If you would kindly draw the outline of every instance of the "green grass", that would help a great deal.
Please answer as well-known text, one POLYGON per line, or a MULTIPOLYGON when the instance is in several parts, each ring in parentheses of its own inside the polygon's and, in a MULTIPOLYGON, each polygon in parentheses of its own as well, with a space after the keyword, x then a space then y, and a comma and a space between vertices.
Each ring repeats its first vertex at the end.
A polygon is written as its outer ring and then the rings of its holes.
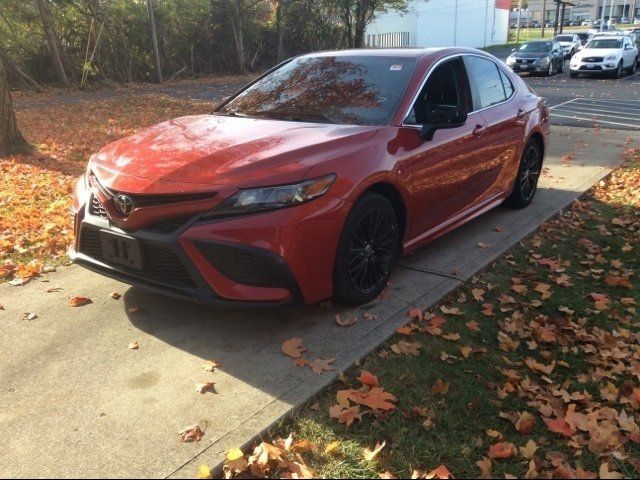
MULTIPOLYGON (((527 323, 542 314, 553 320, 564 318, 557 308, 565 306, 577 312, 571 319, 582 322, 589 331, 595 326, 609 331, 622 326, 636 332, 636 326, 621 325, 620 317, 630 312, 618 302, 621 297, 632 298, 640 305, 640 292, 631 275, 632 287, 608 286, 602 279, 607 272, 615 270, 610 261, 621 261, 627 272, 640 271, 640 257, 638 253, 640 164, 638 155, 633 162, 617 172, 625 184, 593 191, 573 210, 547 223, 531 238, 523 242, 478 277, 445 300, 443 304, 457 307, 465 313, 461 316, 444 315, 448 320, 443 329, 446 333, 459 333, 462 337, 457 343, 417 332, 410 340, 422 342, 423 347, 418 357, 389 354, 389 345, 407 337, 397 335, 364 360, 359 367, 377 375, 383 387, 398 398, 397 411, 387 416, 365 416, 362 421, 347 428, 328 416, 328 409, 335 404, 335 391, 358 387, 358 368, 346 373, 346 386, 341 381, 319 396, 319 410, 305 409, 294 418, 284 421, 272 433, 272 437, 285 437, 292 432, 296 439, 306 439, 319 446, 319 453, 304 456, 316 476, 335 478, 375 478, 387 470, 400 477, 409 477, 414 469, 429 471, 444 463, 457 478, 477 477, 481 472, 475 462, 486 456, 489 446, 497 441, 485 435, 487 428, 498 431, 518 448, 533 438, 540 448, 535 458, 551 472, 546 455, 554 451, 566 455, 569 465, 597 472, 602 460, 585 447, 579 455, 567 445, 567 441, 548 431, 539 414, 515 393, 500 401, 495 389, 507 380, 500 370, 511 368, 541 385, 541 377, 522 365, 527 356, 544 363, 565 360, 571 367, 557 366, 549 378, 569 392, 589 392, 599 401, 601 382, 578 383, 578 375, 590 373, 593 366, 580 348, 574 352, 556 343, 541 344, 534 350, 529 350, 526 337, 515 352, 506 353, 498 349, 499 324, 517 311, 527 323), (537 417, 535 430, 529 435, 519 434, 510 422, 499 417, 500 412, 519 412, 528 411, 537 417), (537 264, 538 256, 566 261, 564 273, 572 278, 573 287, 563 287, 554 283, 559 274, 537 264), (424 407, 434 412, 435 427, 427 432, 422 426, 422 420, 409 414, 412 407, 424 407), (608 311, 596 314, 588 295, 593 292, 608 294, 613 299, 608 311), (362 457, 362 450, 384 440, 388 443, 376 462, 367 462, 362 457), (471 292, 475 287, 485 289, 484 301, 494 305, 495 317, 482 315, 482 304, 474 300, 471 292), (552 284, 552 296, 538 305, 540 294, 532 289, 537 282, 552 284), (450 391, 444 396, 432 394, 431 388, 438 378, 450 383, 450 391), (512 277, 519 277, 530 289, 525 296, 511 290, 512 277), (478 353, 464 360, 458 348, 463 345, 486 349, 486 353, 478 353), (517 298, 517 305, 501 305, 497 300, 502 292, 517 298), (335 440, 340 442, 340 455, 323 453, 325 446, 335 440), (611 223, 614 218, 632 219, 632 226, 623 227, 611 223), (475 319, 481 326, 481 332, 472 332, 464 324, 475 319), (441 360, 442 351, 459 358, 449 363, 441 360), (584 239, 590 240, 597 249, 591 258, 584 239), (621 251, 625 244, 636 245, 632 252, 621 251), (513 311, 500 312, 501 307, 512 307, 513 311)), ((493 460, 492 476, 500 478, 506 473, 523 477, 529 462, 518 455, 506 461, 493 460)), ((611 459, 611 465, 627 476, 636 476, 630 463, 611 459)), ((627 373, 615 379, 619 388, 625 380, 637 383, 635 376, 627 373)), ((632 457, 640 455, 639 445, 629 443, 625 449, 632 457)), ((432 311, 441 314, 437 305, 432 311)))
MULTIPOLYGON (((542 34, 542 28, 521 28, 520 33, 519 42, 516 42, 517 29, 511 29, 509 31, 508 44, 521 43, 531 40, 546 38, 554 38, 554 27, 546 27, 545 30, 544 37, 542 34)), ((564 32, 585 32, 592 27, 579 27, 564 27, 564 32)))

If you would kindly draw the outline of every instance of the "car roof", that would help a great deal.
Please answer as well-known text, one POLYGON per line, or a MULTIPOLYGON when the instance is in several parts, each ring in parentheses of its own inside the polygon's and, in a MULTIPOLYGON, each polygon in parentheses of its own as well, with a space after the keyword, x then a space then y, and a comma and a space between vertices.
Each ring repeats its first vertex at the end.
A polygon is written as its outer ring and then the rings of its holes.
POLYGON ((451 53, 479 53, 489 56, 486 52, 474 48, 454 47, 441 47, 437 48, 373 48, 323 51, 316 52, 300 55, 300 57, 384 57, 419 58, 451 53))

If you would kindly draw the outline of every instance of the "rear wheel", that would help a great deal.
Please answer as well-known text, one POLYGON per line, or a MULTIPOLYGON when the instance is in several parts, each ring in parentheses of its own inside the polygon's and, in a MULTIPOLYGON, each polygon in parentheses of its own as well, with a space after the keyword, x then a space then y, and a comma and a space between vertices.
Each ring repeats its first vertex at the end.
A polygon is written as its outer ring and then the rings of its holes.
POLYGON ((564 60, 561 62, 560 63, 557 72, 559 74, 563 73, 564 67, 564 60))
POLYGON ((509 206, 515 208, 523 208, 529 205, 533 199, 535 195, 542 166, 543 154, 542 149, 537 141, 531 139, 526 145, 523 152, 513 191, 509 198, 504 202, 509 206))
POLYGON ((374 193, 367 193, 357 201, 349 215, 342 232, 335 261, 333 277, 334 299, 341 304, 356 305, 366 303, 376 298, 386 286, 399 251, 401 239, 397 216, 391 204, 384 196, 374 193))
POLYGON ((629 74, 633 75, 637 73, 638 65, 638 58, 635 58, 628 70, 629 74))

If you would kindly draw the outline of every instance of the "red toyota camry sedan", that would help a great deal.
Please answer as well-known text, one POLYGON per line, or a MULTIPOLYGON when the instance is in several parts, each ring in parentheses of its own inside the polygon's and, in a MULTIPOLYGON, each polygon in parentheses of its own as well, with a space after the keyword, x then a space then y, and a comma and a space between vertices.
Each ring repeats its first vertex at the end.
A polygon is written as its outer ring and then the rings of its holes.
POLYGON ((278 65, 225 101, 210 115, 189 116, 168 121, 108 145, 90 158, 85 175, 77 182, 74 203, 76 241, 70 253, 77 263, 108 276, 169 294, 207 303, 243 302, 278 305, 297 300, 309 303, 331 298, 346 304, 361 304, 376 298, 387 283, 397 256, 416 248, 502 203, 518 208, 527 206, 534 198, 547 144, 549 113, 546 104, 496 58, 479 50, 446 48, 357 50, 302 55, 278 65))

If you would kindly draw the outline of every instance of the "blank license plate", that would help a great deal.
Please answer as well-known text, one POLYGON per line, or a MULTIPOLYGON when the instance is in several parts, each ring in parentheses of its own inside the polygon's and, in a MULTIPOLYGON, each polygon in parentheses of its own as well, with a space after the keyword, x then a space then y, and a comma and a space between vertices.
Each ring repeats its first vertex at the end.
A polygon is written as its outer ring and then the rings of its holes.
POLYGON ((103 258, 110 262, 136 269, 142 269, 143 267, 139 241, 135 238, 105 230, 101 230, 100 235, 103 258))

